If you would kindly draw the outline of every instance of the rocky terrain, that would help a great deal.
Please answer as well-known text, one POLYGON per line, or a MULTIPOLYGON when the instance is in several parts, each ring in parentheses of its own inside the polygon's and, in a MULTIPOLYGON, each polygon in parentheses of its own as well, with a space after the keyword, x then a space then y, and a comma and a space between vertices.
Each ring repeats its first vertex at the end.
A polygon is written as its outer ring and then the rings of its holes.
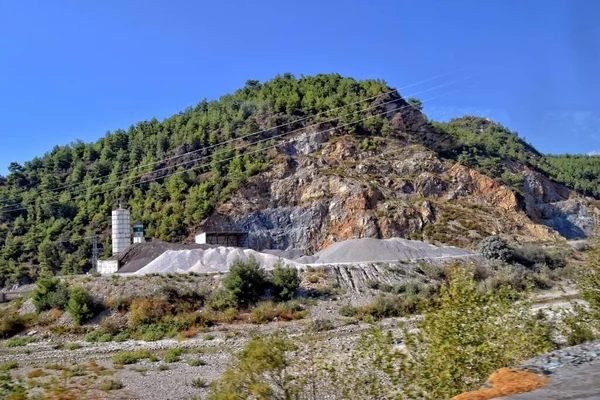
POLYGON ((499 233, 518 241, 550 241, 586 237, 594 231, 596 210, 592 200, 548 179, 545 175, 513 162, 509 167, 525 177, 522 195, 471 168, 438 158, 434 151, 420 144, 412 144, 410 139, 378 137, 376 150, 363 150, 358 139, 352 136, 314 135, 307 134, 298 138, 270 171, 253 178, 204 222, 203 228, 210 230, 225 226, 250 232, 251 244, 256 248, 297 248, 317 251, 333 243, 350 238, 380 238, 407 237, 470 248, 482 238, 499 233))

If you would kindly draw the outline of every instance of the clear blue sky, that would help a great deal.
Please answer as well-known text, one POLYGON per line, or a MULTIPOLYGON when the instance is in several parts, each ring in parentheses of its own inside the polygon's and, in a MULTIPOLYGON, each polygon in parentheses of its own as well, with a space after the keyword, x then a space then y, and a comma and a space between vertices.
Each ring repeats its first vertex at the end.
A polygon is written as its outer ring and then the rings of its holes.
POLYGON ((432 119, 446 119, 468 113, 491 117, 517 131, 544 152, 600 152, 600 1, 593 0, 379 1, 209 1, 26 1, 0 1, 0 173, 5 173, 9 161, 24 161, 50 150, 56 144, 65 144, 77 139, 92 141, 111 131, 154 116, 163 119, 205 98, 212 99, 241 87, 247 79, 268 80, 278 73, 311 74, 330 71, 357 78, 380 78, 397 87, 460 68, 484 73, 470 83, 462 82, 463 90, 425 104, 425 111, 432 119))

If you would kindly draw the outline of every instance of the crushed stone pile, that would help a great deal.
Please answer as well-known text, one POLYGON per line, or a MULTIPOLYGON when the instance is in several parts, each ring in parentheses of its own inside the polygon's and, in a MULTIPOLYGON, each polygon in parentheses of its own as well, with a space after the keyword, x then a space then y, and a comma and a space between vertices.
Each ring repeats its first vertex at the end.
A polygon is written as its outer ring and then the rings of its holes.
POLYGON ((473 254, 457 247, 439 247, 419 241, 398 238, 384 239, 375 239, 365 238, 363 239, 352 239, 335 243, 311 256, 300 257, 294 260, 297 262, 307 264, 332 264, 349 263, 410 260, 415 259, 468 256, 473 254))
POLYGON ((153 273, 188 273, 192 272, 199 273, 204 273, 227 272, 232 263, 238 259, 246 261, 252 257, 254 257, 261 267, 267 270, 273 269, 275 264, 281 260, 288 266, 298 268, 303 267, 303 265, 289 260, 284 260, 280 257, 276 255, 258 252, 250 249, 245 249, 233 247, 225 247, 221 246, 216 248, 183 250, 168 250, 141 269, 134 273, 137 275, 143 275, 153 273))
POLYGON ((345 264, 390 261, 398 261, 418 259, 469 256, 473 253, 454 247, 439 247, 418 241, 395 238, 393 239, 353 239, 336 243, 312 256, 302 256, 303 251, 291 250, 286 251, 274 250, 259 252, 255 250, 220 246, 206 246, 201 248, 171 249, 165 249, 160 256, 154 256, 145 266, 134 271, 124 271, 142 275, 154 273, 187 273, 191 272, 202 273, 227 272, 231 264, 239 258, 244 262, 253 256, 262 267, 268 270, 272 269, 278 261, 295 268, 302 268, 310 264, 345 264))

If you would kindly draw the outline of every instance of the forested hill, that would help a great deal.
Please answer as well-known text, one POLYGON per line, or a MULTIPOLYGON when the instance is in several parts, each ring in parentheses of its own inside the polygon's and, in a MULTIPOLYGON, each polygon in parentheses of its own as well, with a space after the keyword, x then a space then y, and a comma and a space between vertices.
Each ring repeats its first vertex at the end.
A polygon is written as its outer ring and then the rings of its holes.
POLYGON ((76 142, 66 146, 56 146, 51 152, 23 164, 10 163, 8 176, 0 178, 0 286, 15 281, 25 274, 35 277, 44 269, 57 273, 78 273, 89 268, 92 235, 98 234, 105 254, 110 254, 110 213, 121 198, 131 211, 133 220, 144 222, 147 236, 169 241, 182 240, 195 233, 195 228, 250 177, 267 170, 280 155, 274 145, 284 145, 289 133, 328 131, 358 136, 366 149, 375 145, 371 137, 394 135, 403 130, 410 133, 413 139, 445 156, 474 167, 499 180, 515 180, 504 171, 502 163, 510 159, 530 165, 576 188, 598 195, 597 183, 598 157, 546 158, 511 132, 486 120, 470 117, 432 126, 420 113, 421 102, 411 98, 408 103, 382 81, 372 80, 357 81, 334 74, 298 78, 285 74, 264 83, 249 80, 244 87, 215 101, 202 101, 195 106, 162 121, 152 119, 106 135, 95 143, 76 142), (395 113, 401 113, 404 121, 412 121, 410 126, 394 124, 395 113), (588 174, 581 174, 577 164, 589 163, 588 174))

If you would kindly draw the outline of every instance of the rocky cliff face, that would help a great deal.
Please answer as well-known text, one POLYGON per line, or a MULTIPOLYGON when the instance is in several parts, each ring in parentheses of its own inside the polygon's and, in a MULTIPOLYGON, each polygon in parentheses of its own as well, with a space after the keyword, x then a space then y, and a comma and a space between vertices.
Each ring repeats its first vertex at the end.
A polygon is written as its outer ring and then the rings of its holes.
POLYGON ((550 241, 582 237, 590 234, 595 226, 595 210, 586 199, 537 172, 519 165, 511 166, 525 177, 521 195, 473 169, 440 159, 425 143, 433 140, 429 133, 418 127, 424 121, 406 122, 416 119, 414 115, 407 118, 395 117, 391 120, 397 129, 410 130, 418 135, 397 135, 377 138, 369 150, 356 136, 325 133, 306 133, 299 136, 275 157, 277 161, 269 171, 254 177, 242 187, 202 225, 205 230, 237 229, 249 231, 253 248, 306 249, 309 254, 337 241, 360 237, 382 238, 399 237, 424 239, 435 243, 448 244, 471 248, 482 238, 489 235, 501 234, 519 241, 550 241))

